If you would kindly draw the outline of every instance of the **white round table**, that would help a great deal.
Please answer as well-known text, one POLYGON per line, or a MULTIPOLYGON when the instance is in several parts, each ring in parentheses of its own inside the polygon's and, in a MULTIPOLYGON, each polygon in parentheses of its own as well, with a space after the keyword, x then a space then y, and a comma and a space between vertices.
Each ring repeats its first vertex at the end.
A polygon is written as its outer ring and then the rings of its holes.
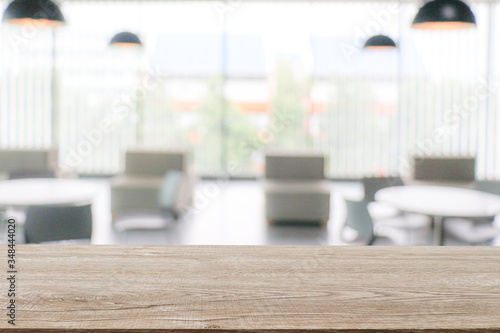
POLYGON ((43 179, 24 179, 0 181, 0 206, 28 206, 51 205, 74 205, 92 202, 96 193, 96 186, 89 182, 83 180, 73 179, 43 179))
POLYGON ((379 190, 375 195, 376 201, 384 202, 393 206, 402 211, 427 215, 434 219, 434 243, 437 245, 443 245, 443 220, 450 217, 473 218, 493 218, 496 214, 500 213, 500 196, 470 189, 438 186, 400 186, 396 187, 391 187, 379 190))

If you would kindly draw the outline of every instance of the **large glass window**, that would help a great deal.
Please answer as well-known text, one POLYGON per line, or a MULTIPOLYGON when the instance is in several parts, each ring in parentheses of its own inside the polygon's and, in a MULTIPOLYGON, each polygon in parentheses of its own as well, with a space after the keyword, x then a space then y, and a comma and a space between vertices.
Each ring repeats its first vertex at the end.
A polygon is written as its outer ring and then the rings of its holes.
POLYGON ((197 169, 203 174, 217 175, 223 172, 236 176, 259 175, 263 170, 262 149, 284 149, 319 150, 327 155, 327 175, 336 178, 352 178, 371 175, 393 175, 407 172, 412 154, 453 155, 478 155, 478 178, 500 177, 499 137, 496 133, 499 89, 496 83, 498 76, 496 18, 499 14, 496 4, 472 3, 478 25, 476 29, 446 32, 412 30, 409 25, 418 9, 416 4, 395 2, 273 2, 231 1, 111 1, 107 2, 67 1, 61 4, 68 24, 55 32, 2 25, 0 36, 0 147, 22 148, 58 145, 62 163, 83 173, 117 173, 123 168, 122 154, 128 148, 173 149, 191 149, 197 169), (140 51, 111 48, 107 42, 119 31, 131 31, 138 34, 145 47, 140 51), (389 35, 398 43, 398 50, 364 52, 361 48, 366 38, 378 33, 389 35))

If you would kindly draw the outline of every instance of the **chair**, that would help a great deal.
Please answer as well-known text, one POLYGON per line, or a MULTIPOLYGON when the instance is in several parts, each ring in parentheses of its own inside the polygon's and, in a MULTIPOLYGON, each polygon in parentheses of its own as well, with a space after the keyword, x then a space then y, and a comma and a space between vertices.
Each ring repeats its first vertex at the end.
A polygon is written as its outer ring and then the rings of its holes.
POLYGON ((398 243, 405 244, 411 243, 411 231, 425 228, 430 225, 430 219, 419 215, 405 215, 397 217, 377 220, 373 220, 368 209, 369 205, 368 200, 356 201, 346 200, 347 213, 345 226, 350 228, 356 231, 358 236, 366 245, 372 245, 378 236, 382 236, 388 238, 394 238, 398 233, 398 243))
POLYGON ((443 185, 461 187, 473 187, 475 176, 476 157, 439 156, 441 157, 415 156, 413 160, 414 171, 412 179, 408 181, 416 185, 420 184, 429 185, 443 185))
POLYGON ((484 180, 481 181, 477 180, 475 182, 475 189, 479 191, 487 192, 493 194, 500 195, 500 181, 496 181, 484 180))
MULTIPOLYGON (((56 178, 55 170, 51 168, 29 169, 20 168, 16 170, 11 170, 7 172, 7 178, 10 180, 22 179, 35 178, 56 178)), ((8 208, 7 210, 9 215, 15 218, 18 223, 23 224, 26 217, 24 209, 18 209, 8 208)))
POLYGON ((375 193, 379 190, 387 187, 400 186, 404 186, 404 183, 401 177, 366 177, 362 180, 364 187, 364 193, 365 193, 364 197, 367 202, 371 202, 375 201, 375 193))
POLYGON ((367 204, 365 200, 361 201, 357 201, 345 200, 346 203, 347 213, 344 227, 349 227, 357 232, 358 239, 364 240, 366 245, 373 245, 376 239, 376 236, 374 230, 374 224, 372 219, 369 213, 367 208, 367 204))
POLYGON ((128 150, 125 155, 125 172, 111 179, 111 206, 114 222, 121 215, 133 213, 157 213, 168 210, 176 216, 186 211, 192 202, 196 178, 189 165, 188 153, 184 151, 160 151, 128 150), (160 191, 165 181, 165 175, 172 171, 177 171, 169 182, 167 186, 175 186, 176 189, 168 188, 170 195, 167 199, 160 191), (168 201, 167 207, 161 204, 168 201))
POLYGON ((330 216, 330 181, 324 178, 324 156, 318 153, 266 152, 265 157, 266 169, 263 184, 265 199, 265 216, 269 224, 280 221, 315 222, 326 224, 330 216))
POLYGON ((92 216, 91 205, 85 205, 81 206, 30 206, 27 211, 24 229, 25 239, 26 243, 37 243, 87 239, 90 241, 92 233, 92 216))
POLYGON ((384 178, 376 177, 364 177, 362 181, 364 188, 364 197, 365 201, 369 204, 368 207, 370 214, 375 220, 379 219, 395 217, 401 214, 399 210, 390 205, 383 203, 375 202, 375 196, 376 192, 383 188, 395 186, 403 186, 404 184, 401 177, 388 177, 384 178))
POLYGON ((494 240, 496 237, 500 236, 500 227, 496 227, 491 221, 488 223, 483 223, 467 219, 451 218, 445 220, 444 225, 444 229, 446 233, 454 238, 472 245, 487 244, 494 240))
MULTIPOLYGON (((473 245, 490 243, 492 241, 498 236, 500 236, 500 228, 496 226, 494 221, 482 219, 468 219, 450 218, 445 221, 444 227, 446 234, 451 236, 456 239, 473 245)), ((484 180, 484 181, 475 181, 475 189, 481 191, 497 195, 500 195, 500 181, 492 181, 484 180)))
POLYGON ((171 225, 168 220, 169 218, 178 219, 178 213, 175 208, 175 202, 183 177, 182 171, 172 170, 166 173, 164 177, 159 191, 158 202, 158 207, 160 211, 162 219, 154 218, 147 216, 142 216, 131 219, 123 219, 114 223, 114 229, 119 232, 131 230, 165 229, 171 225))
MULTIPOLYGON (((476 180, 475 182, 475 186, 474 186, 476 190, 500 196, 500 181, 488 180, 476 180)), ((485 223, 486 222, 491 224, 491 219, 473 219, 474 223, 477 224, 485 223)))

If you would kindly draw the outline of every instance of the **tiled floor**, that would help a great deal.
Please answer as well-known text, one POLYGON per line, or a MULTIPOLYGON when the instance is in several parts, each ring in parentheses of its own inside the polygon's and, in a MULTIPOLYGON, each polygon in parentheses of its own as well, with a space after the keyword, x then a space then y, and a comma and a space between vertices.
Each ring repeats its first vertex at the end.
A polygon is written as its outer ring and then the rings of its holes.
MULTIPOLYGON (((225 183, 214 181, 203 181, 198 184, 193 209, 179 221, 166 221, 158 216, 133 216, 121 221, 118 226, 164 227, 147 230, 142 229, 119 231, 111 227, 109 208, 110 198, 109 187, 106 181, 95 181, 101 190, 94 204, 95 224, 93 242, 97 244, 177 244, 276 245, 345 245, 340 236, 345 215, 344 198, 361 198, 363 189, 359 183, 339 182, 332 182, 331 218, 327 228, 308 225, 283 225, 267 226, 264 217, 263 193, 260 184, 255 181, 233 181, 225 183)), ((432 245, 432 238, 429 231, 411 234, 411 243, 415 245, 432 245)), ((380 238, 375 245, 392 245, 405 243, 404 235, 393 233, 390 238, 380 238)), ((447 245, 466 245, 448 238, 447 245)))

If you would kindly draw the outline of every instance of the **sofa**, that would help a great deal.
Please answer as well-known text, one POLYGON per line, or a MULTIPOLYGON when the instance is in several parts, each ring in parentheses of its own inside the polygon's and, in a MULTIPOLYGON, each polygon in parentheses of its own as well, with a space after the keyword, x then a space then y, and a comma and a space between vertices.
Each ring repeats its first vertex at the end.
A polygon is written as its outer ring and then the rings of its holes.
POLYGON ((189 161, 189 153, 185 151, 163 151, 141 150, 128 150, 125 154, 125 171, 111 179, 111 208, 114 222, 121 216, 132 213, 145 213, 162 212, 160 195, 162 187, 169 178, 168 174, 180 175, 180 181, 175 183, 171 213, 176 217, 188 209, 192 201, 196 178, 189 161))
POLYGON ((321 153, 303 152, 265 152, 265 171, 263 183, 265 202, 265 216, 268 224, 282 221, 305 222, 320 222, 325 225, 330 217, 330 181, 324 177, 324 157, 321 153))

